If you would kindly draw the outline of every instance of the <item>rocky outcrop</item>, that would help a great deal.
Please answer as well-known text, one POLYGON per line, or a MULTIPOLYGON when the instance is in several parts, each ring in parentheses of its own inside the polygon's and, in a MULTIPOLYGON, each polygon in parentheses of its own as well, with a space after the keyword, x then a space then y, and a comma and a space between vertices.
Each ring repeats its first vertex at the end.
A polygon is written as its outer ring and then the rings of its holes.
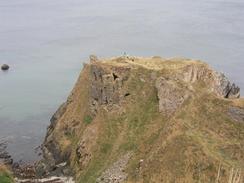
POLYGON ((213 78, 213 82, 212 86, 214 91, 220 96, 224 97, 225 98, 239 98, 240 96, 240 88, 233 83, 231 83, 228 79, 223 73, 215 72, 214 71, 213 78))
POLYGON ((68 102, 69 101, 63 103, 63 105, 62 103, 58 109, 53 115, 50 120, 51 123, 49 127, 48 128, 47 136, 48 135, 49 135, 56 125, 57 122, 62 116, 65 112, 67 107, 68 102))
POLYGON ((114 104, 119 104, 120 102, 125 96, 127 92, 123 89, 124 82, 126 82, 129 77, 130 72, 130 68, 126 67, 104 67, 100 64, 91 64, 90 74, 91 78, 90 91, 90 109, 93 115, 97 112, 99 106, 104 105, 105 105, 111 109, 112 109, 114 104))
POLYGON ((5 64, 4 63, 1 67, 2 70, 8 70, 9 69, 9 65, 5 64))
POLYGON ((92 157, 91 151, 92 148, 95 144, 97 137, 97 128, 95 127, 88 127, 84 132, 77 146, 76 150, 77 162, 79 165, 80 169, 84 169, 90 161, 92 157))
POLYGON ((185 87, 180 86, 180 84, 173 80, 167 79, 163 78, 165 77, 161 77, 157 79, 156 82, 157 93, 159 101, 159 111, 165 114, 166 115, 170 115, 176 111, 190 95, 190 91, 185 87))
POLYGON ((229 108, 228 111, 228 115, 235 121, 239 122, 244 123, 244 109, 236 107, 233 107, 233 106, 229 108))
POLYGON ((13 160, 12 158, 6 150, 7 146, 7 142, 5 141, 1 141, 0 139, 0 165, 2 164, 10 166, 8 165, 12 165, 13 161, 13 160))
POLYGON ((204 82, 207 87, 209 91, 214 93, 218 96, 224 98, 240 98, 240 88, 233 83, 231 83, 225 75, 221 73, 215 71, 211 69, 205 64, 192 64, 184 67, 178 71, 175 75, 173 74, 168 77, 159 77, 156 81, 156 87, 158 92, 159 106, 159 111, 167 115, 170 115, 176 111, 190 95, 194 93, 194 89, 193 84, 199 82, 204 82))
POLYGON ((231 83, 227 77, 222 73, 214 71, 205 64, 199 64, 197 65, 189 65, 183 68, 183 72, 178 75, 179 79, 182 79, 186 82, 190 83, 194 83, 200 80, 205 82, 209 87, 209 90, 214 92, 217 95, 221 97, 228 98, 239 98, 240 96, 240 88, 233 83, 231 83))
POLYGON ((43 154, 44 158, 35 165, 35 175, 38 177, 48 176, 50 173, 54 175, 62 175, 67 174, 64 172, 68 172, 69 175, 70 173, 69 169, 66 165, 66 162, 68 158, 69 154, 65 153, 66 154, 62 154, 58 141, 54 134, 54 130, 56 127, 58 121, 64 114, 66 112, 67 106, 70 102, 69 99, 64 103, 62 104, 54 114, 50 120, 51 123, 47 129, 47 133, 45 139, 45 140, 41 147, 43 154), (64 163, 65 161, 65 166, 61 167, 59 165, 64 163))
POLYGON ((47 134, 45 140, 45 144, 42 145, 43 154, 46 160, 48 160, 48 163, 50 167, 52 167, 56 165, 54 164, 58 164, 66 160, 61 156, 60 150, 58 144, 55 140, 55 138, 52 138, 52 133, 58 121, 62 116, 65 112, 67 107, 68 101, 64 103, 59 107, 59 108, 54 114, 50 120, 51 123, 47 130, 47 134))

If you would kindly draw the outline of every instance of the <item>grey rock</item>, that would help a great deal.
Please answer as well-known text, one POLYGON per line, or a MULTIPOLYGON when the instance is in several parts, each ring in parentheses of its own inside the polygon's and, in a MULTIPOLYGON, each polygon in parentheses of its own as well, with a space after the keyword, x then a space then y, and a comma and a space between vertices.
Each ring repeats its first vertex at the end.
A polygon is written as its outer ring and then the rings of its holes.
POLYGON ((8 70, 9 69, 9 65, 5 64, 4 63, 1 67, 2 70, 8 70))
POLYGON ((46 161, 47 167, 46 169, 50 170, 52 169, 58 164, 64 161, 69 155, 67 151, 67 154, 62 154, 60 153, 60 149, 57 142, 57 139, 54 138, 52 133, 55 127, 58 120, 59 119, 60 119, 67 109, 68 101, 64 103, 59 107, 59 108, 54 114, 51 119, 51 123, 48 128, 44 143, 43 142, 42 148, 43 156, 46 161))
POLYGON ((228 115, 235 121, 240 122, 244 122, 244 109, 242 108, 234 107, 230 107, 228 110, 228 115))
POLYGON ((35 167, 36 172, 36 176, 38 177, 42 177, 46 175, 48 170, 50 169, 46 166, 48 165, 42 161, 41 161, 37 163, 35 167))
POLYGON ((80 140, 77 145, 75 151, 77 159, 76 160, 77 164, 79 164, 79 168, 82 169, 86 167, 90 161, 92 156, 91 151, 92 153, 92 148, 96 145, 97 131, 98 130, 94 127, 89 126, 91 127, 86 128, 83 133, 82 137, 80 137, 80 140))
POLYGON ((6 150, 7 146, 7 142, 5 141, 0 141, 0 163, 7 165, 11 165, 13 164, 13 160, 11 156, 6 150))
POLYGON ((66 102, 62 104, 61 104, 59 108, 58 109, 51 118, 50 121, 51 123, 49 127, 48 126, 48 131, 53 130, 56 125, 57 120, 61 118, 64 113, 65 113, 67 106, 68 103, 66 102))
POLYGON ((179 87, 177 81, 172 80, 168 80, 162 77, 161 77, 157 79, 156 83, 157 93, 159 101, 159 112, 161 112, 166 115, 170 115, 176 111, 183 103, 187 98, 188 98, 189 94, 186 88, 179 87))
POLYGON ((114 68, 102 67, 101 65, 97 64, 91 64, 90 76, 91 80, 90 85, 90 110, 93 115, 95 115, 97 111, 99 106, 109 106, 118 105, 123 98, 125 98, 123 87, 124 82, 128 79, 128 77, 130 69, 123 67, 112 67, 114 68))
POLYGON ((227 98, 240 98, 240 88, 239 87, 234 84, 236 83, 233 83, 230 90, 229 91, 228 96, 227 94, 227 98))
POLYGON ((127 177, 127 175, 124 170, 125 170, 126 166, 128 163, 133 153, 129 152, 123 156, 118 160, 111 165, 107 170, 103 172, 101 176, 96 180, 96 183, 121 183, 125 181, 127 177))
POLYGON ((89 162, 91 158, 91 154, 90 154, 88 149, 87 148, 86 141, 84 140, 80 142, 76 150, 76 152, 77 160, 81 167, 84 165, 85 165, 89 162))
POLYGON ((232 84, 229 80, 223 73, 217 72, 209 68, 204 65, 189 65, 185 67, 184 67, 182 71, 176 77, 179 79, 184 81, 188 83, 193 83, 200 80, 206 83, 206 84, 209 88, 210 91, 214 92, 217 96, 225 98, 239 98, 240 96, 240 88, 233 83, 232 84))
POLYGON ((214 75, 214 79, 213 88, 216 93, 220 96, 224 97, 225 98, 239 98, 240 96, 240 88, 233 83, 231 83, 228 79, 223 73, 215 72, 214 75))

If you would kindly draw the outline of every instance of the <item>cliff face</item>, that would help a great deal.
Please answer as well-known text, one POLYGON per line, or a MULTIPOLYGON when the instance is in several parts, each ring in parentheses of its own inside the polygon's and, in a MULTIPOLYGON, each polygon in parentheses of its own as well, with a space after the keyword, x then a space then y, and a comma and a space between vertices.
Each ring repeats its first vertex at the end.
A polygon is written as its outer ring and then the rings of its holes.
POLYGON ((90 63, 85 65, 74 88, 67 100, 53 116, 43 147, 45 159, 49 161, 49 166, 54 167, 65 162, 72 168, 78 182, 211 182, 215 181, 224 182, 230 178, 238 180, 242 178, 244 166, 244 101, 240 98, 240 89, 232 83, 223 75, 211 69, 204 63, 197 61, 182 59, 163 59, 159 57, 148 58, 126 57, 120 57, 107 60, 99 60, 93 56, 90 63))

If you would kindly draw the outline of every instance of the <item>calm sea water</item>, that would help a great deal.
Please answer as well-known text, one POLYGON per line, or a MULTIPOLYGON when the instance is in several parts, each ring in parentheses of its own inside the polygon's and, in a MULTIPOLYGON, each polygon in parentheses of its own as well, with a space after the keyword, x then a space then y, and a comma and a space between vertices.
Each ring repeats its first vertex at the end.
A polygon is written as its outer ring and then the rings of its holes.
POLYGON ((82 67, 82 62, 86 61, 90 53, 103 57, 121 55, 125 52, 130 55, 147 56, 160 55, 166 57, 180 56, 205 60, 216 69, 225 73, 230 79, 234 81, 244 90, 244 0, 238 0, 130 0, 47 0, 0 0, 0 64, 7 63, 12 67, 8 72, 0 72, 0 139, 8 140, 9 144, 8 149, 16 160, 33 161, 37 156, 34 150, 43 140, 50 117, 61 103, 64 102, 75 82, 82 67))

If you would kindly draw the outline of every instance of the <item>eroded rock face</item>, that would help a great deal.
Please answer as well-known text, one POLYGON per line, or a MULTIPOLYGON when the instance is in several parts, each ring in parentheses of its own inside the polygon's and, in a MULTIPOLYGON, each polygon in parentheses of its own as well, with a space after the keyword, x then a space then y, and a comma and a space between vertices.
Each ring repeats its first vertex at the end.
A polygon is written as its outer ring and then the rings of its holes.
POLYGON ((209 87, 209 90, 214 92, 217 95, 221 97, 228 98, 239 98, 240 96, 240 88, 233 83, 230 82, 226 76, 222 73, 214 71, 204 64, 200 65, 189 65, 183 68, 182 72, 177 76, 179 79, 183 79, 185 82, 192 83, 196 82, 200 80, 204 81, 209 87))
POLYGON ((230 82, 226 76, 222 73, 216 72, 214 72, 214 81, 212 85, 214 90, 218 95, 223 97, 226 98, 239 98, 240 96, 240 88, 235 85, 235 84, 230 82))
POLYGON ((185 89, 178 85, 177 81, 166 79, 163 77, 159 77, 156 82, 156 86, 158 93, 157 93, 159 101, 159 112, 161 112, 166 115, 170 115, 176 111, 183 103, 189 96, 189 92, 185 89))
POLYGON ((113 67, 109 69, 107 68, 103 68, 101 65, 93 64, 91 66, 91 75, 90 96, 90 108, 93 114, 97 113, 98 107, 98 106, 105 105, 110 106, 114 104, 119 104, 126 94, 126 92, 122 90, 123 86, 123 83, 128 79, 130 71, 130 68, 122 67, 113 67))
POLYGON ((64 103, 63 103, 54 114, 50 120, 50 125, 47 130, 47 135, 46 133, 45 141, 42 146, 41 149, 42 147, 43 156, 45 160, 44 162, 40 162, 38 166, 37 166, 40 171, 49 171, 53 169, 56 165, 66 160, 68 155, 67 154, 63 155, 60 153, 60 149, 56 138, 54 136, 53 131, 58 121, 64 114, 66 112, 67 106, 69 102, 68 101, 64 103))
POLYGON ((228 95, 226 95, 228 99, 229 98, 240 98, 240 88, 237 86, 236 85, 234 82, 231 86, 231 88, 228 93, 228 95))
POLYGON ((59 108, 58 109, 51 118, 50 121, 51 123, 48 129, 48 133, 49 135, 54 128, 55 127, 58 120, 59 119, 60 119, 65 112, 67 107, 68 102, 64 102, 66 103, 61 104, 59 108))
POLYGON ((87 145, 85 140, 82 140, 79 144, 76 150, 77 160, 78 158, 78 162, 82 168, 84 166, 89 162, 91 158, 91 153, 90 155, 88 148, 87 150, 87 145))
POLYGON ((92 157, 91 150, 95 143, 97 138, 97 128, 92 126, 90 127, 88 127, 84 132, 76 149, 77 163, 79 164, 79 168, 82 169, 89 163, 92 157))
MULTIPOLYGON (((62 163, 60 162, 64 161, 64 157, 61 155, 59 147, 57 141, 56 143, 53 139, 49 140, 48 138, 45 143, 43 147, 42 146, 43 154, 44 158, 48 161, 48 166, 51 168, 55 166, 57 164, 62 163)), ((51 138, 53 137, 48 137, 51 138)))
POLYGON ((201 81, 205 83, 209 90, 209 91, 214 92, 217 96, 225 98, 240 98, 240 88, 233 83, 231 83, 225 75, 221 73, 215 71, 209 68, 204 64, 195 65, 187 65, 175 75, 174 74, 168 78, 161 77, 156 80, 156 87, 158 92, 159 106, 159 111, 165 114, 170 115, 176 111, 183 103, 189 96, 191 92, 188 88, 193 88, 193 84, 201 81), (185 84, 185 86, 183 85, 181 84, 185 84))

